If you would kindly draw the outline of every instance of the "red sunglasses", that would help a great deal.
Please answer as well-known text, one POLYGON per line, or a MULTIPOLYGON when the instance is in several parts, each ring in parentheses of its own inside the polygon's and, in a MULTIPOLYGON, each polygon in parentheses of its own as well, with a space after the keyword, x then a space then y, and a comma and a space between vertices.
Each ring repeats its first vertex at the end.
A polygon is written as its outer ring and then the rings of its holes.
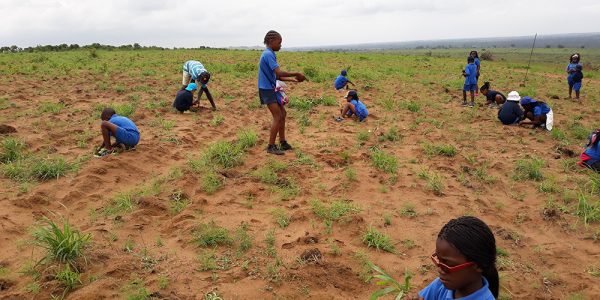
POLYGON ((435 253, 431 255, 431 259, 436 266, 446 273, 451 273, 459 271, 465 268, 476 264, 473 262, 468 262, 454 266, 452 267, 440 262, 437 256, 435 253))

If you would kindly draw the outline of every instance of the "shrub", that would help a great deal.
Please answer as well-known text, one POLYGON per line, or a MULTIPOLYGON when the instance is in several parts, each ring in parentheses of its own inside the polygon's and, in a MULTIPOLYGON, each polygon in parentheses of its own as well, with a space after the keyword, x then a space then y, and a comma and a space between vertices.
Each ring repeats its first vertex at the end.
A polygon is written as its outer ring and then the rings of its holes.
POLYGON ((494 59, 493 54, 489 51, 484 51, 479 55, 481 59, 481 60, 486 61, 493 61, 494 59))

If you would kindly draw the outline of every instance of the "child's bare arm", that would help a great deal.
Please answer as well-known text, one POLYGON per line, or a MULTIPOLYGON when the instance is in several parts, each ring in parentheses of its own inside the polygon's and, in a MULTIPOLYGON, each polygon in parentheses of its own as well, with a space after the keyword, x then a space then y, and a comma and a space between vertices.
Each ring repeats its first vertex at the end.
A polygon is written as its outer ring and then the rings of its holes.
POLYGON ((302 73, 296 72, 288 72, 281 70, 279 67, 274 70, 278 79, 284 81, 294 81, 288 79, 294 78, 296 81, 301 82, 305 80, 306 80, 306 78, 302 73))

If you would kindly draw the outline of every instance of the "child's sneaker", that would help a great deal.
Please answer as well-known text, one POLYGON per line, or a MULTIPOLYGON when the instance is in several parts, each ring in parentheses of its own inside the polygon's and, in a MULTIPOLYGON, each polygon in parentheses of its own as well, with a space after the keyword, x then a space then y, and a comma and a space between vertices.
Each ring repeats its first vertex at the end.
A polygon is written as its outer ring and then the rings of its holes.
POLYGON ((101 148, 93 155, 96 157, 103 157, 109 155, 113 153, 113 150, 111 149, 101 148))
POLYGON ((461 106, 463 107, 467 107, 468 105, 469 104, 465 101, 463 102, 462 102, 461 106))
POLYGON ((281 150, 274 145, 269 145, 267 148, 267 153, 272 154, 279 155, 283 155, 284 153, 285 152, 281 150))
POLYGON ((475 105, 475 103, 474 102, 470 102, 468 106, 470 107, 474 107, 475 105))
POLYGON ((286 141, 281 141, 280 144, 279 149, 285 151, 291 150, 294 148, 286 141))
POLYGON ((336 117, 333 119, 337 122, 342 122, 343 120, 343 118, 339 116, 337 117, 336 117))

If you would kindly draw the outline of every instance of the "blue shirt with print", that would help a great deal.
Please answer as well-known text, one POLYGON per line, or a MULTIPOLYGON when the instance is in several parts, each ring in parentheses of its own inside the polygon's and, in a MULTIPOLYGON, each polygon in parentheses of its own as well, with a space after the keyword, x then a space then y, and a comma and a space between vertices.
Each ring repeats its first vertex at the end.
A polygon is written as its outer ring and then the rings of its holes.
POLYGON ((198 79, 199 75, 203 72, 207 71, 203 65, 200 62, 191 60, 186 62, 185 61, 183 68, 184 71, 191 75, 191 79, 194 80, 198 79))
POLYGON ((547 114, 552 109, 545 103, 540 103, 534 107, 533 110, 533 115, 535 116, 539 116, 547 114))
POLYGON ((263 52, 260 59, 259 63, 258 78, 258 89, 275 89, 276 85, 276 76, 275 69, 279 67, 276 58, 275 52, 271 49, 267 47, 263 52))
POLYGON ((486 279, 482 276, 483 283, 483 287, 475 292, 465 297, 459 298, 454 298, 454 291, 447 289, 440 280, 441 279, 437 278, 429 285, 419 292, 419 296, 424 298, 424 300, 441 300, 445 299, 468 300, 495 300, 494 296, 489 289, 489 284, 486 279))
POLYGON ((465 73, 466 75, 464 84, 467 85, 477 84, 477 76, 476 78, 477 72, 477 66, 473 63, 469 63, 465 68, 465 73))
POLYGON ((480 67, 480 59, 478 58, 474 58, 474 64, 478 67, 480 67))
POLYGON ((338 75, 336 79, 335 78, 334 86, 336 90, 340 90, 341 89, 347 84, 348 80, 345 76, 341 75, 338 75))

